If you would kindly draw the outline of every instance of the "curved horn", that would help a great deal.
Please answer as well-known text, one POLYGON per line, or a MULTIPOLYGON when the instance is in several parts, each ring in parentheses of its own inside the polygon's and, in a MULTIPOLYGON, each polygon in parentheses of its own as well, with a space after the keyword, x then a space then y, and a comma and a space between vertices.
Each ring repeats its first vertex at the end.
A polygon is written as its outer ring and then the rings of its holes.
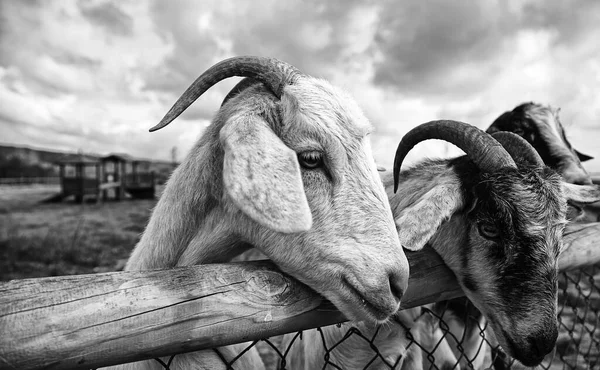
POLYGON ((236 84, 232 89, 226 96, 223 101, 221 105, 221 107, 229 100, 244 90, 250 87, 255 84, 259 83, 260 82, 252 78, 246 77, 236 84))
POLYGON ((543 167, 545 164, 537 151, 532 147, 530 143, 520 136, 511 132, 503 131, 492 134, 492 137, 499 142, 517 163, 525 163, 533 166, 537 168, 543 167))
POLYGON ((254 78, 267 86, 277 98, 281 98, 284 86, 293 83, 301 74, 296 68, 282 61, 272 58, 249 56, 242 56, 227 59, 216 64, 211 67, 195 80, 192 84, 181 96, 158 124, 150 129, 151 132, 163 128, 176 118, 192 104, 195 100, 216 83, 224 79, 235 76, 254 78))
POLYGON ((449 120, 439 120, 422 124, 414 128, 405 135, 398 146, 395 157, 393 173, 394 175, 394 192, 396 192, 398 186, 399 174, 402 162, 410 150, 416 145, 422 141, 430 139, 438 139, 447 141, 457 146, 465 152, 471 161, 475 163, 479 169, 483 171, 492 172, 504 167, 511 167, 516 168, 515 162, 502 146, 488 134, 474 126, 461 122, 449 120))

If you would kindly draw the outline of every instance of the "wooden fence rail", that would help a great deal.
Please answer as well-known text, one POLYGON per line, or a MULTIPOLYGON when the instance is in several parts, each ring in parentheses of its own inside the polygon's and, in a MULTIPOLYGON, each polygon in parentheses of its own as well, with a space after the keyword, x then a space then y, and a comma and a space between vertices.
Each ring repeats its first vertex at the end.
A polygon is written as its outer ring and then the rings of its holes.
MULTIPOLYGON (((88 369, 253 340, 341 322, 346 320, 331 304, 305 286, 282 273, 269 261, 205 265, 186 268, 138 272, 123 272, 17 280, 0 283, 0 369, 88 369)), ((402 307, 407 308, 463 295, 454 277, 433 250, 427 248, 419 252, 407 252, 411 267, 409 287, 403 299, 402 307)), ((600 263, 600 223, 569 225, 565 238, 565 248, 558 263, 562 271, 600 263)))

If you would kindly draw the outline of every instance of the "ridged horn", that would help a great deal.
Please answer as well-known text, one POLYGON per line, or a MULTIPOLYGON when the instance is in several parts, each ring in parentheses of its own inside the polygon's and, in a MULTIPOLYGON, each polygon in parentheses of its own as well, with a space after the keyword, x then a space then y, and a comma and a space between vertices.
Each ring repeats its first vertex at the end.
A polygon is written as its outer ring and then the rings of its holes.
POLYGON ((508 167, 517 168, 515 162, 502 146, 502 145, 488 134, 478 128, 468 124, 461 122, 449 120, 438 120, 422 124, 414 128, 405 135, 399 144, 395 155, 393 172, 394 178, 394 192, 397 191, 400 169, 403 161, 408 153, 414 146, 423 141, 430 139, 438 139, 447 141, 455 145, 461 149, 466 153, 470 160, 474 162, 480 170, 488 172, 495 172, 501 168, 508 167))
POLYGON ((532 147, 530 143, 520 136, 514 133, 506 131, 501 131, 492 134, 492 137, 498 141, 511 156, 517 164, 526 163, 537 168, 543 167, 545 164, 537 151, 532 147))
POLYGON ((277 59, 271 58, 251 56, 241 56, 227 59, 216 64, 211 67, 196 79, 192 84, 181 96, 158 124, 150 129, 151 132, 158 130, 166 126, 190 106, 194 101, 215 84, 224 79, 235 76, 246 77, 250 77, 261 82, 270 89, 277 98, 281 98, 284 86, 293 83, 301 74, 297 69, 289 64, 277 59))

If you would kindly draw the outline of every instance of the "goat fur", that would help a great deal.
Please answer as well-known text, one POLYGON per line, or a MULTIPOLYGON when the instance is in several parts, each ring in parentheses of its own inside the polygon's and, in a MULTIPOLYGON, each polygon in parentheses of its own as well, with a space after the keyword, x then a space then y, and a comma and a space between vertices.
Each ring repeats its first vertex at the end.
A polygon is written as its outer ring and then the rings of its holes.
POLYGON ((491 134, 500 131, 506 131, 516 133, 528 141, 536 150, 547 165, 560 173, 567 182, 578 184, 592 184, 590 176, 580 163, 593 158, 581 153, 574 148, 568 140, 563 126, 559 118, 560 109, 556 109, 550 106, 531 102, 518 105, 512 111, 508 111, 499 116, 485 131, 491 134))
MULTIPOLYGON (((408 263, 399 243, 389 204, 372 156, 368 136, 371 126, 351 97, 324 81, 304 76, 290 85, 286 85, 279 100, 261 84, 241 91, 225 103, 189 154, 172 174, 141 238, 128 260, 126 270, 157 269, 227 261, 253 246, 259 249, 283 270, 330 299, 349 318, 382 321, 395 312, 408 280, 408 263), (324 166, 313 170, 301 169, 296 155, 305 151, 318 152, 324 156, 324 166)), ((226 367, 213 349, 174 356, 170 369, 217 369, 226 367)), ((256 351, 249 351, 235 363, 242 368, 259 368, 263 365, 256 351)), ((151 360, 114 367, 121 369, 153 369, 160 365, 151 360)), ((239 346, 219 347, 219 351, 228 362, 241 351, 239 346)))
MULTIPOLYGON (((498 332, 502 346, 527 348, 528 334, 547 330, 548 346, 556 339, 556 260, 562 244, 561 236, 565 223, 567 200, 576 198, 588 202, 600 197, 599 188, 588 186, 572 186, 561 181, 559 176, 547 169, 538 170, 522 169, 505 174, 491 176, 478 174, 466 157, 448 160, 428 161, 401 173, 401 184, 398 194, 392 194, 393 185, 390 173, 383 175, 402 244, 410 249, 429 242, 458 277, 459 282, 469 297, 490 317, 494 331, 498 332), (532 238, 531 246, 508 243, 501 263, 489 261, 492 248, 503 248, 478 236, 475 215, 485 215, 477 207, 488 207, 474 189, 486 183, 482 189, 497 191, 496 198, 509 212, 495 217, 511 221, 504 223, 514 230, 502 230, 506 238, 522 237, 532 238), (528 271, 524 274, 512 267, 511 260, 521 261, 528 271), (420 232, 424 225, 432 225, 433 232, 420 232), (420 236, 417 238, 403 238, 403 232, 420 236), (508 343, 506 331, 512 336, 508 343), (502 276, 500 283, 494 277, 502 276)), ((400 311, 392 321, 380 326, 364 322, 321 328, 326 343, 330 347, 341 341, 350 326, 356 326, 366 338, 371 338, 376 334, 374 342, 382 356, 370 364, 369 369, 389 368, 389 364, 398 364, 398 368, 409 369, 429 368, 430 364, 421 349, 407 340, 406 328, 426 351, 438 346, 435 353, 436 365, 447 364, 454 366, 458 361, 452 347, 430 320, 420 315, 421 308, 400 311)), ((329 361, 346 369, 361 369, 373 359, 375 354, 366 340, 352 334, 328 353, 329 361)), ((322 368, 325 354, 318 332, 313 330, 303 332, 303 340, 296 339, 291 348, 288 364, 291 369, 322 368)), ((462 365, 470 364, 477 366, 477 358, 462 359, 462 365)), ((285 335, 283 349, 290 344, 292 335, 285 335)), ((532 355, 525 349, 520 358, 532 355)))
MULTIPOLYGON (((540 155, 545 164, 555 170, 564 178, 567 183, 580 184, 592 184, 591 178, 581 163, 593 158, 576 150, 569 141, 559 117, 560 110, 539 103, 528 102, 519 105, 512 110, 503 113, 485 131, 491 134, 502 131, 512 132, 522 137, 530 143, 540 155)), ((475 369, 481 368, 483 361, 491 347, 487 345, 480 351, 483 340, 480 329, 487 326, 486 320, 467 298, 455 298, 449 302, 443 301, 436 303, 433 308, 447 320, 453 320, 454 324, 451 331, 455 337, 463 338, 461 346, 467 355, 464 357, 471 359, 475 369)), ((597 206, 588 205, 580 207, 569 207, 567 218, 572 221, 585 222, 594 222, 600 220, 600 213, 597 206)), ((495 351, 491 356, 505 356, 495 351)), ((494 346, 494 339, 487 339, 494 346)), ((488 336, 493 338, 493 334, 489 332, 488 336)), ((452 347, 457 354, 456 345, 452 347)))

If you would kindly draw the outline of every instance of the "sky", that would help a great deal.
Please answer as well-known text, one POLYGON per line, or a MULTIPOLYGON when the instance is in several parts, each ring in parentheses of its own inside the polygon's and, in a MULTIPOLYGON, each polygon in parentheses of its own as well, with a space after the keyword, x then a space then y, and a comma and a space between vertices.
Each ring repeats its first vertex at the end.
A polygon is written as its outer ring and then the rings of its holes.
MULTIPOLYGON (((229 79, 214 86, 170 126, 154 133, 148 133, 195 78, 216 62, 235 55, 260 55, 282 59, 307 74, 326 79, 350 93, 376 128, 372 138, 376 162, 389 167, 393 161, 393 154, 402 135, 420 123, 441 118, 461 120, 486 129, 497 116, 523 102, 533 101, 561 108, 560 118, 574 147, 598 158, 585 164, 589 170, 600 173, 600 41, 600 2, 595 0, 550 1, 526 0, 502 1, 358 1, 350 0, 316 1, 268 0, 260 1, 212 0, 194 1, 73 0, 53 1, 0 0, 0 143, 62 150, 100 153, 125 152, 138 157, 169 160, 174 146, 180 161, 211 121, 225 95, 239 79, 229 79)), ((436 140, 415 147, 408 160, 459 154, 460 150, 436 140)))

